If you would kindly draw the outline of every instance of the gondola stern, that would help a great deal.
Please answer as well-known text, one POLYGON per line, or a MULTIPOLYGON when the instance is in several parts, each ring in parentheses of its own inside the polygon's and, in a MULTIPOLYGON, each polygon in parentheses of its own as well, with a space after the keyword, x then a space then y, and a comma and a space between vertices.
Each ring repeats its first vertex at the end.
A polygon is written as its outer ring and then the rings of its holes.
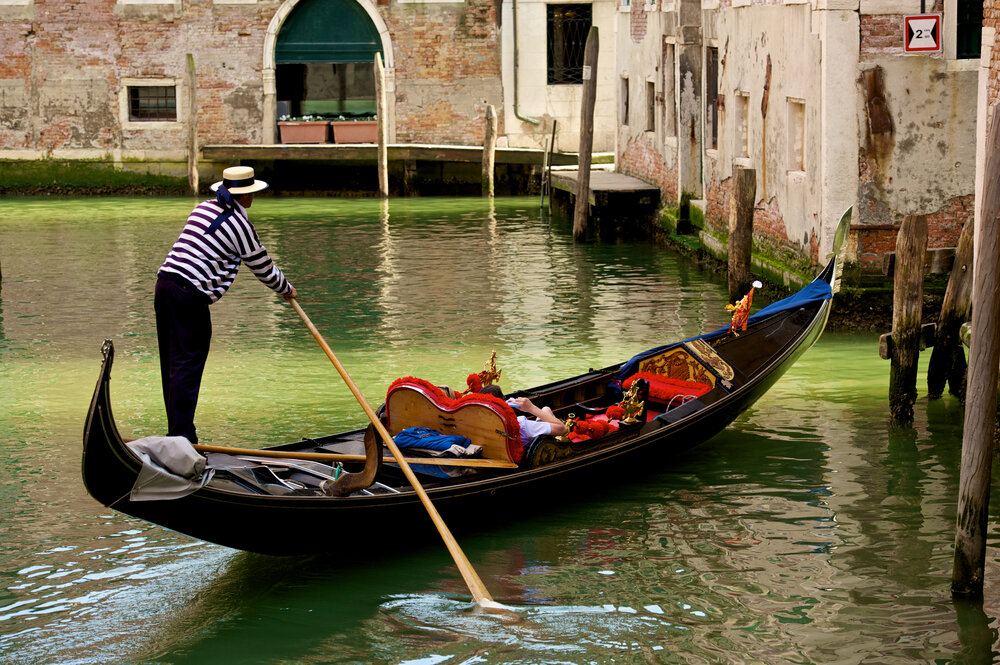
POLYGON ((137 472, 138 460, 129 453, 114 421, 111 408, 109 383, 114 357, 114 347, 111 339, 106 339, 102 346, 103 363, 84 426, 81 466, 82 478, 85 487, 90 495, 105 506, 109 506, 122 496, 122 487, 127 492, 131 487, 137 472), (131 458, 137 464, 134 468, 125 462, 131 458))

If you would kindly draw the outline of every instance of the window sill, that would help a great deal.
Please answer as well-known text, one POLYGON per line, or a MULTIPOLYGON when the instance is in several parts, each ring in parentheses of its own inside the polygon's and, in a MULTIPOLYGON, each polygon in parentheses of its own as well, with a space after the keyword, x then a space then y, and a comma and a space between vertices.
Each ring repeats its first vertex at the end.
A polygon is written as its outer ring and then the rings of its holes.
POLYGON ((182 121, 176 120, 169 121, 167 120, 143 121, 128 120, 122 123, 122 129, 135 130, 153 130, 174 129, 183 125, 182 121))

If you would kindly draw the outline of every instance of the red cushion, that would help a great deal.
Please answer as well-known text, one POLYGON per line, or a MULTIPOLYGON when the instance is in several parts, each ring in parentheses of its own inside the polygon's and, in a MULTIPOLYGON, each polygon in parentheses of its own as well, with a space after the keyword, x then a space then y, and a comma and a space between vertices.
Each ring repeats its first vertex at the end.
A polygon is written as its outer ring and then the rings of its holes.
POLYGON ((618 430, 618 424, 612 421, 604 414, 599 414, 595 415, 588 415, 585 419, 578 421, 575 429, 567 435, 572 442, 577 442, 590 439, 597 439, 614 432, 618 430))
POLYGON ((623 388, 628 390, 636 379, 644 379, 650 383, 649 395, 650 399, 660 402, 667 402, 678 396, 689 396, 699 397, 710 391, 712 387, 708 384, 699 382, 676 379, 662 375, 646 372, 639 372, 626 379, 623 383, 623 388))

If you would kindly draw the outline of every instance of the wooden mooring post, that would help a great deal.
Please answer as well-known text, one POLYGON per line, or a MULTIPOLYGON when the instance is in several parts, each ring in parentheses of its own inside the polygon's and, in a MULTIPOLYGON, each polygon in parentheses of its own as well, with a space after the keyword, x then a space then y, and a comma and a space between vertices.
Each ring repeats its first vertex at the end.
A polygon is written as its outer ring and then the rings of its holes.
POLYGON ((753 221, 756 193, 756 170, 740 167, 733 167, 733 183, 730 201, 729 230, 728 275, 729 298, 731 302, 737 302, 750 290, 752 277, 751 272, 753 221))
POLYGON ((189 188, 192 195, 197 196, 200 188, 198 163, 198 134, 196 89, 195 64, 193 54, 189 53, 186 56, 186 80, 188 96, 188 170, 189 188))
POLYGON ((482 175, 481 179, 482 189, 482 196, 493 198, 495 191, 494 177, 495 165, 495 154, 497 131, 497 115, 494 105, 487 105, 485 121, 485 132, 482 155, 482 175))
POLYGON ((597 70, 599 47, 599 35, 597 26, 592 26, 588 34, 585 47, 583 65, 583 80, 580 135, 578 165, 578 183, 574 213, 573 236, 576 241, 582 240, 585 236, 588 223, 589 204, 590 175, 593 141, 593 123, 596 98, 597 70))
POLYGON ((375 53, 375 80, 376 102, 377 136, 377 161, 379 193, 381 198, 389 198, 387 151, 387 134, 388 124, 385 82, 385 71, 380 52, 375 53))
POLYGON ((994 436, 996 427, 997 381, 1000 374, 1000 324, 996 313, 1000 310, 1000 276, 998 272, 997 257, 1000 245, 1000 103, 994 101, 989 110, 990 123, 985 146, 983 189, 978 206, 979 224, 975 241, 975 271, 973 288, 972 337, 970 348, 959 490, 952 581, 952 594, 964 597, 982 597, 983 593, 988 515, 994 436))
POLYGON ((972 306, 972 274, 974 243, 974 219, 969 219, 965 224, 960 236, 952 268, 935 332, 934 344, 927 371, 928 396, 932 398, 941 397, 946 383, 949 387, 949 392, 964 401, 967 364, 963 344, 960 338, 960 331, 963 324, 969 320, 972 306))
POLYGON ((894 283, 894 294, 889 395, 890 415, 893 422, 899 424, 911 424, 913 420, 913 407, 916 397, 917 370, 921 341, 921 314, 923 299, 924 260, 928 239, 928 231, 926 215, 906 215, 897 235, 894 283))

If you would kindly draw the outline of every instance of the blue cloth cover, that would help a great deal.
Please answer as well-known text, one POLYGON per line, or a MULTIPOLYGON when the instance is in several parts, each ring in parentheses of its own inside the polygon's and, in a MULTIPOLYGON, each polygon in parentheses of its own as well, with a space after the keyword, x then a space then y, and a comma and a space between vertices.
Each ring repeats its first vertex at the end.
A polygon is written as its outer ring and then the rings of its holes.
MULTIPOLYGON (((794 294, 767 306, 748 318, 748 326, 766 317, 783 311, 805 306, 819 301, 832 299, 833 295, 830 284, 822 278, 818 278, 794 294)), ((634 373, 640 361, 646 358, 662 352, 678 344, 674 343, 643 351, 629 359, 616 374, 617 379, 623 379, 634 373)), ((683 340, 684 341, 712 337, 728 331, 729 324, 715 331, 683 340)))
POLYGON ((455 435, 445 435, 433 429, 421 427, 410 427, 402 430, 393 438, 399 449, 410 448, 415 448, 440 451, 448 451, 454 444, 466 449, 472 443, 467 437, 455 435))

